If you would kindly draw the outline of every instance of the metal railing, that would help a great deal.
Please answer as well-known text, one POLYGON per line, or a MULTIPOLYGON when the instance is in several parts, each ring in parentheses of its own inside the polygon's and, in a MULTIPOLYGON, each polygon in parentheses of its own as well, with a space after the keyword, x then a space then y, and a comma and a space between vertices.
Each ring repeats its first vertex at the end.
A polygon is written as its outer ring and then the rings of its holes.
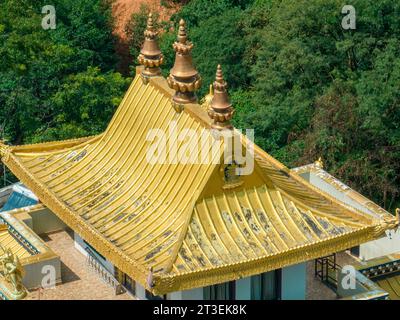
POLYGON ((118 280, 109 272, 104 264, 99 260, 94 252, 88 247, 84 248, 88 254, 87 255, 87 264, 90 270, 91 270, 97 274, 105 283, 114 289, 116 295, 118 295, 126 292, 126 290, 118 280))
POLYGON ((337 286, 337 270, 339 270, 342 268, 336 262, 336 255, 332 255, 328 256, 322 257, 315 260, 315 276, 318 278, 329 287, 336 292, 337 286))
POLYGON ((336 292, 338 298, 346 300, 388 300, 389 294, 360 272, 356 270, 355 275, 355 280, 356 286, 353 290, 346 293, 342 286, 339 273, 342 273, 342 267, 336 263, 336 255, 332 255, 330 256, 322 257, 315 260, 315 276, 317 277, 332 290, 336 292))

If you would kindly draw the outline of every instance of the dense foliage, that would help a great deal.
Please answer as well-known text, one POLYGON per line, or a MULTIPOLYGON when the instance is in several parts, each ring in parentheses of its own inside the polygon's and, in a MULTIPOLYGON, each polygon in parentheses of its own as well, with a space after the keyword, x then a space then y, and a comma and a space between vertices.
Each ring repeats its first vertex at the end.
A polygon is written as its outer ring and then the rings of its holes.
POLYGON ((41 11, 46 2, 34 0, 8 0, 0 2, 0 54, 1 58, 0 71, 0 113, 1 135, 12 143, 25 143, 56 139, 63 139, 94 134, 102 131, 112 115, 129 83, 114 71, 115 60, 110 3, 102 1, 84 0, 61 0, 53 1, 56 11, 56 29, 43 30, 41 21, 45 16, 41 11))
POLYGON ((356 8, 357 20, 356 30, 343 30, 341 26, 341 14, 342 2, 337 0, 316 0, 311 1, 273 1, 268 9, 270 19, 256 32, 258 40, 256 58, 250 68, 253 78, 251 91, 254 110, 248 110, 245 123, 256 130, 259 144, 288 164, 295 165, 309 162, 321 155, 325 160, 328 170, 373 199, 390 209, 395 205, 399 190, 400 157, 400 111, 399 107, 400 61, 399 57, 400 43, 400 3, 395 1, 353 1, 352 5, 356 8))

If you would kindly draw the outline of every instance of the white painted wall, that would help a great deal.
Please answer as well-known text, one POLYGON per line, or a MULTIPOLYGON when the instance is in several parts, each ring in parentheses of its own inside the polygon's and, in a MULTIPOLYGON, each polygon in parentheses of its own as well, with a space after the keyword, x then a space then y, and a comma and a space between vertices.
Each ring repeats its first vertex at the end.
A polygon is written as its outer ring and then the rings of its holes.
POLYGON ((66 229, 67 227, 65 223, 55 215, 52 211, 47 208, 43 208, 42 210, 36 210, 29 213, 32 218, 32 228, 35 233, 39 235, 42 234, 49 233, 66 229))
POLYGON ((400 230, 398 229, 395 231, 387 231, 385 236, 379 239, 365 243, 360 245, 360 259, 365 261, 387 255, 400 252, 400 230))
POLYGON ((4 205, 13 191, 13 186, 8 186, 1 189, 0 190, 0 208, 4 205))
POLYGON ((39 201, 39 200, 35 194, 29 189, 22 184, 23 183, 18 182, 18 183, 13 184, 13 190, 24 195, 25 196, 37 201, 39 201))
MULTIPOLYGON (((360 253, 359 258, 365 261, 400 252, 400 231, 399 228, 396 232, 392 231, 387 231, 385 236, 377 240, 371 241, 360 245, 360 253)), ((359 203, 345 194, 345 193, 338 190, 312 172, 301 174, 304 179, 309 181, 309 182, 342 202, 371 215, 373 214, 367 207, 359 203)))
POLYGON ((53 266, 55 273, 55 284, 58 284, 62 282, 61 275, 61 265, 59 256, 54 258, 45 260, 46 261, 40 261, 36 263, 29 264, 24 266, 25 274, 22 282, 26 288, 31 289, 42 287, 42 281, 45 276, 48 275, 48 266, 53 266))
MULTIPOLYGON (((351 198, 342 191, 340 191, 324 180, 322 179, 313 172, 304 174, 300 174, 304 179, 308 181, 319 189, 327 193, 342 202, 370 215, 374 215, 368 208, 351 198)), ((345 186, 348 188, 350 187, 345 186)))

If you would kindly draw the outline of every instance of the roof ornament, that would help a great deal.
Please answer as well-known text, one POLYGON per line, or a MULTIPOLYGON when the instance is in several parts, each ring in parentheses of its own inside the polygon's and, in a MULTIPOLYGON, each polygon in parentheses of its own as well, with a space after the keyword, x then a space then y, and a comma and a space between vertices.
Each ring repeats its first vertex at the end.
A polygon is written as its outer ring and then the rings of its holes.
POLYGON ((162 65, 164 61, 164 57, 159 47, 157 40, 158 31, 156 31, 153 21, 152 13, 149 13, 147 23, 147 27, 144 33, 145 39, 142 48, 138 57, 138 62, 145 67, 144 68, 141 74, 144 83, 147 83, 150 77, 152 77, 161 75, 160 65, 162 65))
POLYGON ((207 112, 209 111, 211 107, 211 103, 213 98, 214 92, 213 86, 214 85, 210 84, 209 89, 209 93, 202 99, 202 103, 201 105, 203 109, 207 112))
POLYGON ((171 70, 167 80, 169 87, 175 90, 175 94, 172 99, 174 107, 177 111, 183 111, 183 104, 194 103, 198 100, 194 92, 199 89, 201 85, 201 78, 197 70, 194 68, 192 58, 191 52, 193 48, 193 44, 187 40, 187 35, 185 25, 185 21, 181 18, 179 25, 179 30, 177 40, 173 45, 176 54, 174 66, 171 70))
POLYGON ((398 207, 396 210, 396 215, 394 218, 393 216, 389 217, 385 216, 382 220, 379 221, 377 225, 376 224, 373 230, 373 233, 376 238, 382 235, 388 230, 395 230, 399 227, 400 221, 400 210, 398 207))
POLYGON ((230 163, 221 166, 220 173, 222 174, 224 183, 222 187, 225 190, 232 189, 236 188, 240 186, 244 183, 244 181, 241 176, 237 173, 237 169, 241 168, 243 166, 239 164, 234 160, 231 160, 230 163))
POLYGON ((214 92, 210 110, 208 112, 210 118, 214 120, 211 128, 221 130, 226 129, 232 129, 233 127, 230 122, 233 116, 235 110, 232 107, 227 91, 227 84, 224 79, 222 70, 221 65, 217 65, 216 79, 213 84, 214 92))
POLYGON ((324 164, 322 158, 323 157, 319 157, 314 163, 315 166, 321 169, 325 168, 324 167, 324 164))
POLYGON ((4 140, 0 140, 0 159, 2 159, 6 161, 8 160, 10 153, 10 146, 6 145, 4 140))
POLYGON ((149 288, 153 288, 155 285, 153 277, 153 267, 150 267, 149 272, 147 279, 147 284, 149 288))
POLYGON ((10 248, 4 248, 0 246, 1 251, 0 256, 0 277, 4 278, 6 282, 7 290, 12 297, 17 300, 23 299, 27 294, 26 289, 22 283, 22 280, 25 274, 25 272, 17 255, 12 252, 10 248))

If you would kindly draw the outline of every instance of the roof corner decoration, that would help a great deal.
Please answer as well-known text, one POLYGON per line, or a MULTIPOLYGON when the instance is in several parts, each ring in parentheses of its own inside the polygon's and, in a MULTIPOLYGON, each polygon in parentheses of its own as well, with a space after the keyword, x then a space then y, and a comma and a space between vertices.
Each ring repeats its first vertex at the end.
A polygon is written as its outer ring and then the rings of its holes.
POLYGON ((217 65, 217 69, 215 82, 213 83, 214 93, 213 98, 211 102, 211 107, 208 113, 210 117, 213 121, 212 128, 220 130, 227 129, 232 129, 233 127, 230 122, 234 114, 234 110, 231 105, 227 91, 227 84, 224 79, 222 70, 221 65, 217 65))
POLYGON ((0 246, 0 287, 1 291, 4 291, 15 300, 20 300, 24 298, 27 294, 27 290, 22 283, 22 279, 25 273, 23 268, 17 255, 12 252, 11 249, 0 246))
POLYGON ((4 141, 0 140, 0 159, 4 158, 7 159, 10 153, 10 147, 8 145, 4 144, 4 141))
POLYGON ((169 87, 175 90, 175 94, 172 99, 173 104, 178 105, 182 105, 190 103, 196 103, 197 99, 195 91, 199 89, 201 85, 201 78, 198 72, 195 68, 193 64, 191 52, 193 48, 193 43, 187 40, 187 35, 185 25, 185 21, 181 18, 179 25, 179 30, 177 40, 173 45, 176 54, 174 66, 171 70, 167 80, 169 87))
POLYGON ((160 76, 161 72, 160 65, 162 65, 164 61, 164 57, 159 47, 157 40, 158 31, 156 31, 154 25, 153 20, 152 13, 149 13, 147 23, 147 27, 144 33, 145 39, 142 48, 138 57, 138 62, 145 67, 141 73, 143 81, 147 82, 149 78, 156 76, 160 76))
POLYGON ((373 231, 374 236, 377 238, 383 235, 386 231, 393 230, 397 230, 400 224, 400 211, 397 207, 395 217, 391 216, 384 216, 378 223, 374 228, 373 231))
POLYGON ((209 88, 209 92, 202 100, 202 102, 201 107, 207 112, 209 111, 211 107, 211 103, 213 98, 214 93, 214 89, 212 84, 210 84, 209 88))
POLYGON ((322 158, 323 157, 319 157, 314 163, 315 166, 322 169, 324 168, 324 164, 322 158))

